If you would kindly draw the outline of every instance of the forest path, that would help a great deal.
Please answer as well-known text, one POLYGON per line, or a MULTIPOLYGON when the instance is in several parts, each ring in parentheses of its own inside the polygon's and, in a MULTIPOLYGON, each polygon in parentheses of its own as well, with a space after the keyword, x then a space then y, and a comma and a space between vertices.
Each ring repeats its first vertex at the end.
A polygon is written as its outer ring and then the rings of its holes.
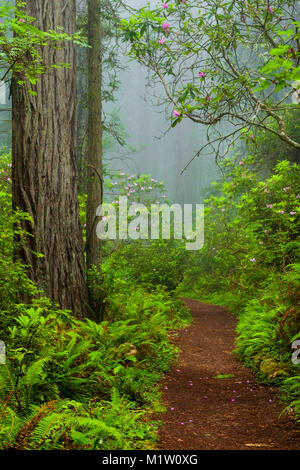
POLYGON ((174 342, 180 349, 179 361, 175 366, 163 379, 164 392, 163 399, 168 411, 157 418, 165 423, 160 429, 158 449, 175 450, 218 450, 222 449, 241 450, 245 449, 286 450, 299 449, 299 437, 296 427, 285 412, 279 421, 278 416, 284 407, 273 389, 259 385, 251 371, 240 363, 233 355, 236 318, 227 312, 224 308, 188 299, 184 300, 191 310, 194 321, 190 328, 180 331, 174 342), (233 378, 219 379, 213 378, 220 374, 234 374, 233 378))

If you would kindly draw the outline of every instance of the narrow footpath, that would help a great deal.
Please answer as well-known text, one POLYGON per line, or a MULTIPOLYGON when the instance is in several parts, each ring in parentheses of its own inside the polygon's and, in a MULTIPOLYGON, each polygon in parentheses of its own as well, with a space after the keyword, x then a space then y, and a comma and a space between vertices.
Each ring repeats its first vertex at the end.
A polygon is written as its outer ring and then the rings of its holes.
POLYGON ((221 307, 186 299, 186 303, 191 310, 194 321, 191 327, 181 331, 175 341, 180 350, 179 360, 175 367, 163 377, 164 402, 168 410, 158 418, 164 422, 159 432, 160 440, 157 449, 174 450, 246 450, 257 449, 274 450, 298 450, 300 443, 300 434, 287 411, 279 420, 279 415, 284 407, 274 389, 259 385, 251 371, 240 363, 233 354, 236 318, 221 307), (229 377, 216 378, 221 375, 229 377))

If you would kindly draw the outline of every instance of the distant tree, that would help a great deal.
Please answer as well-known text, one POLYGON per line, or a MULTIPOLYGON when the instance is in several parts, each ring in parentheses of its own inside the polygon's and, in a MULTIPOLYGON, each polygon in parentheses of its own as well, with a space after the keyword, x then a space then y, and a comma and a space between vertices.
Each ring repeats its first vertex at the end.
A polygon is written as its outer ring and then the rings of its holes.
POLYGON ((114 116, 108 117, 103 110, 103 103, 115 101, 115 93, 119 83, 117 75, 117 71, 121 68, 118 42, 120 19, 120 10, 125 6, 121 0, 81 0, 78 22, 82 30, 87 32, 89 46, 87 50, 81 49, 80 53, 79 82, 80 104, 80 119, 78 131, 78 141, 80 152, 79 160, 81 185, 81 190, 86 193, 86 252, 87 268, 101 263, 101 243, 96 234, 96 211, 103 198, 103 146, 104 134, 109 135, 121 145, 125 143, 119 129, 119 123, 114 116))
POLYGON ((88 56, 88 160, 87 164, 88 168, 87 195, 86 220, 86 251, 87 269, 94 265, 99 265, 101 261, 101 244, 96 232, 96 215, 97 207, 102 203, 103 195, 102 148, 103 131, 102 120, 102 35, 101 4, 101 0, 88 0, 88 41, 89 45, 88 56))
MULTIPOLYGON (((99 47, 101 41, 101 90, 98 86, 98 94, 101 95, 102 109, 102 121, 103 141, 112 143, 115 142, 121 146, 125 146, 125 138, 123 128, 117 113, 107 111, 106 104, 114 103, 116 99, 116 92, 119 87, 119 71, 123 69, 120 35, 119 31, 121 12, 127 8, 122 0, 97 0, 94 11, 101 9, 101 33, 97 35, 99 44, 94 46, 99 47)), ((88 59, 89 53, 94 54, 90 49, 80 48, 78 51, 78 65, 79 71, 78 76, 79 102, 78 139, 78 165, 80 172, 80 188, 81 192, 87 193, 88 167, 87 163, 88 147, 88 124, 89 80, 88 59)), ((78 20, 78 27, 88 36, 89 23, 88 20, 88 0, 81 0, 79 3, 78 20)), ((103 158, 105 161, 105 148, 103 148, 103 158)))
MULTIPOLYGON (((71 309, 76 316, 82 319, 86 314, 88 298, 86 285, 83 240, 79 222, 75 147, 76 127, 76 58, 74 42, 66 41, 62 47, 53 48, 45 46, 38 50, 42 71, 49 69, 30 85, 22 86, 22 73, 15 67, 12 88, 13 116, 13 205, 28 213, 32 217, 32 222, 24 221, 24 227, 28 235, 18 254, 28 267, 30 277, 52 300, 56 301, 64 308, 71 309), (57 64, 70 64, 58 69, 57 64)), ((40 31, 61 30, 70 35, 75 34, 76 20, 75 0, 57 0, 49 2, 42 0, 28 0, 22 3, 24 15, 36 19, 34 24, 40 31)), ((29 62, 34 64, 34 58, 29 54, 29 62)))

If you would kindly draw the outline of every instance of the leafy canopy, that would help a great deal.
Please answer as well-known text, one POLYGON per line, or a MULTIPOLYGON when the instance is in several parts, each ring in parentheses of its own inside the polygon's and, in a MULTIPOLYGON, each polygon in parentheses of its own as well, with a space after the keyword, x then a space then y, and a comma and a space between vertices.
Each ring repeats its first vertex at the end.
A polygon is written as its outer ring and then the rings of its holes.
POLYGON ((240 0, 228 1, 208 0, 206 2, 173 0, 165 8, 160 1, 159 6, 153 9, 148 6, 135 11, 129 19, 122 22, 123 37, 130 45, 130 55, 154 73, 152 78, 161 83, 171 112, 171 126, 177 126, 184 117, 208 127, 208 142, 205 146, 214 145, 220 155, 228 150, 228 146, 241 137, 251 141, 257 131, 263 129, 275 135, 297 149, 300 149, 300 142, 289 135, 281 112, 288 107, 298 107, 297 90, 300 77, 299 56, 300 36, 296 2, 290 1, 275 0, 271 3, 265 0, 249 1, 240 0), (229 130, 225 136, 221 128, 223 121, 229 125, 229 130), (290 104, 292 95, 296 104, 290 104), (277 127, 270 123, 276 122, 277 127))

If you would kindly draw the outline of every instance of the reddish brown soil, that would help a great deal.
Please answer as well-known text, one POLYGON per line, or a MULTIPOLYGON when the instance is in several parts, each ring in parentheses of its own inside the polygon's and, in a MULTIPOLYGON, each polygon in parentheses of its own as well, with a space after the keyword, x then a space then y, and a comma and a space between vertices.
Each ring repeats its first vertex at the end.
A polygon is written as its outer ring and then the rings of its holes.
POLYGON ((300 440, 299 429, 292 421, 288 413, 284 413, 279 421, 279 415, 284 407, 275 391, 267 387, 259 385, 250 370, 242 365, 233 355, 236 319, 223 308, 186 299, 186 303, 191 310, 194 320, 192 326, 180 332, 175 341, 180 350, 179 362, 163 379, 164 397, 167 412, 158 417, 165 423, 160 430, 160 442, 158 448, 168 450, 218 450, 222 449, 241 450, 247 449, 284 450, 299 449, 300 440), (219 379, 213 378, 219 374, 234 374, 235 378, 219 379))

